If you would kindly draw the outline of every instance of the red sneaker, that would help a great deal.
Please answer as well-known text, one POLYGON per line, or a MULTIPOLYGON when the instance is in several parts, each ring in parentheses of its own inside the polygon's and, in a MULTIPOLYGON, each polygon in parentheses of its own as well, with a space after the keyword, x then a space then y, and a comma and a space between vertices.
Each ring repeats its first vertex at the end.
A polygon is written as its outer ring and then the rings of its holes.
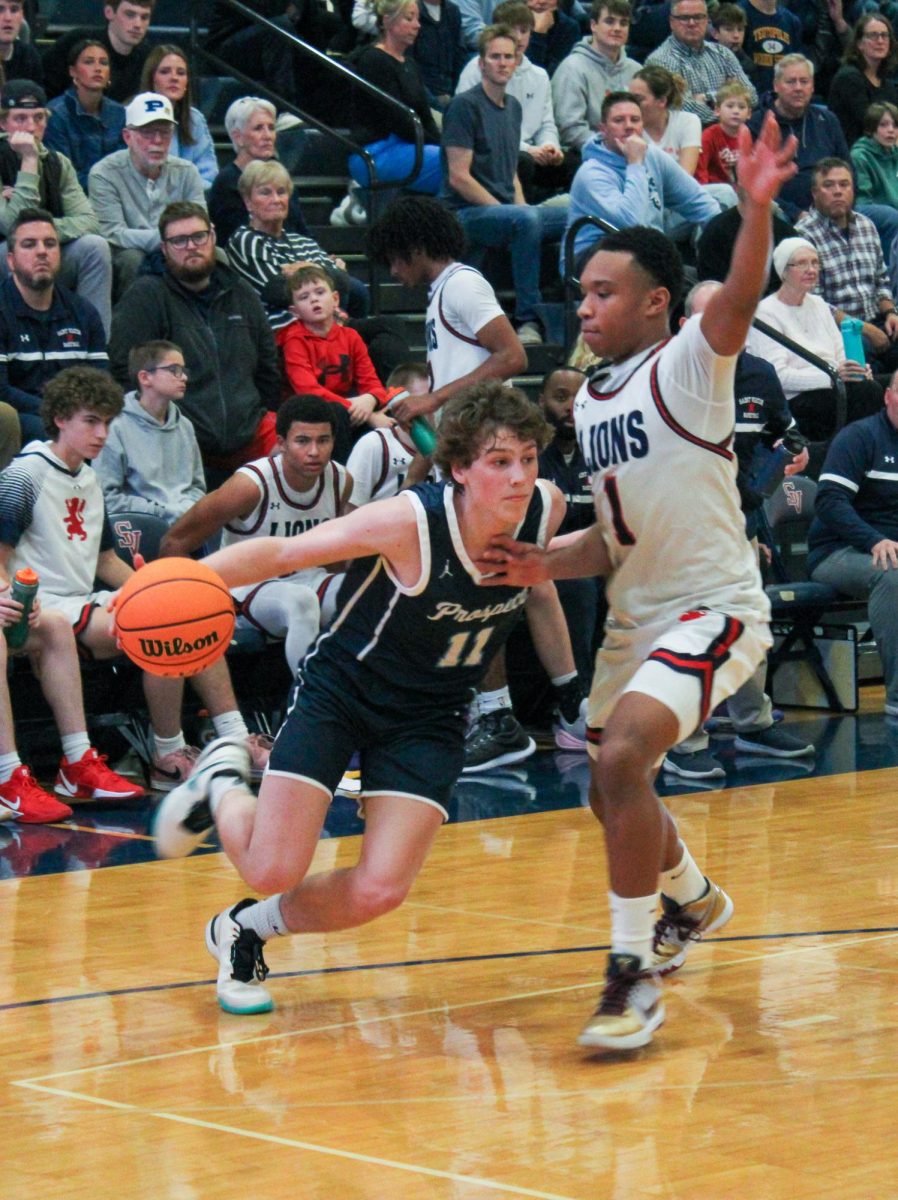
POLYGON ((0 820, 17 820, 27 823, 41 824, 63 820, 73 815, 70 807, 58 801, 41 787, 31 774, 28 766, 20 765, 13 773, 10 779, 0 785, 0 820))
POLYGON ((107 756, 99 754, 91 747, 78 762, 70 763, 64 756, 61 761, 54 789, 57 794, 76 799, 135 799, 146 795, 144 787, 117 774, 107 766, 107 756))

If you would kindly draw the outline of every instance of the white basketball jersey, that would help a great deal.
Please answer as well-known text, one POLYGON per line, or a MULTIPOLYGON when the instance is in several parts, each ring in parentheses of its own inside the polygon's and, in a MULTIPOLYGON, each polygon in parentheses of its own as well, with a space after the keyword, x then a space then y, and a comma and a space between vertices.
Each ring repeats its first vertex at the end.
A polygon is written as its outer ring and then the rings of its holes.
MULTIPOLYGON (((410 450, 391 428, 376 428, 367 433, 354 445, 347 462, 347 469, 353 480, 352 502, 357 508, 371 501, 395 496, 401 490, 410 464, 415 454, 414 446, 410 450)), ((432 468, 426 479, 433 480, 437 475, 432 468)))
POLYGON ((468 374, 487 359, 491 353, 477 339, 477 332, 496 317, 505 314, 492 288, 479 271, 460 263, 453 263, 443 271, 431 285, 426 316, 426 348, 431 390, 436 390, 468 374))
POLYGON ((697 315, 672 339, 594 374, 582 387, 574 404, 578 442, 592 474, 598 520, 615 570, 606 585, 612 623, 633 629, 678 617, 682 612, 703 607, 754 620, 768 620, 769 606, 761 586, 756 557, 746 537, 736 484, 736 460, 731 448, 735 417, 733 386, 735 358, 715 356, 702 333, 697 315))
MULTIPOLYGON (((285 479, 280 455, 275 455, 240 466, 239 472, 250 478, 259 489, 259 502, 247 517, 230 522, 223 530, 222 547, 233 545, 250 538, 273 536, 282 537, 294 536, 338 516, 340 499, 346 480, 346 468, 334 462, 330 462, 309 491, 297 492, 290 488, 285 479)), ((290 577, 307 581, 310 572, 303 570, 290 577)), ((321 574, 321 568, 310 568, 315 576, 321 574)))

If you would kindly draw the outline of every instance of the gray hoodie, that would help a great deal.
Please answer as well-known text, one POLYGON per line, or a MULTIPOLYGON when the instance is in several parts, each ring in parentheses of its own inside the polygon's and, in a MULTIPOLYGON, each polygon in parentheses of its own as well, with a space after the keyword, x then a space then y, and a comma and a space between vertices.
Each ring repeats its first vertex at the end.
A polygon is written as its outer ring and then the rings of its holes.
POLYGON ((563 149, 581 149, 595 133, 601 117, 601 107, 606 94, 613 91, 627 91, 629 82, 643 66, 623 53, 615 64, 594 48, 591 37, 584 37, 558 67, 552 79, 552 92, 555 116, 563 149))
POLYGON ((152 514, 173 523, 205 494, 204 474, 198 445, 192 424, 174 403, 170 404, 166 421, 161 424, 140 405, 135 391, 126 394, 122 413, 112 422, 107 443, 93 463, 102 487, 108 513, 139 512, 152 514))

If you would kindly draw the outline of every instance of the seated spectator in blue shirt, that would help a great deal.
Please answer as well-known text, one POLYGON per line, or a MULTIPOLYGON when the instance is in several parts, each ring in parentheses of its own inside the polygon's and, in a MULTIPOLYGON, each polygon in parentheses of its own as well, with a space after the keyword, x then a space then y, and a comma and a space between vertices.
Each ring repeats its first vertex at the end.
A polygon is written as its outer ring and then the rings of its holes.
POLYGON ((771 88, 775 64, 788 54, 800 52, 803 48, 801 26, 799 19, 777 0, 740 0, 740 5, 746 14, 745 51, 755 66, 754 80, 760 93, 771 88))
POLYGON ((110 66, 108 52, 104 44, 98 40, 85 39, 72 46, 69 67, 72 85, 66 92, 49 102, 48 109, 51 114, 44 139, 45 145, 64 154, 74 165, 80 185, 86 192, 90 168, 103 157, 125 147, 122 133, 125 123, 125 106, 105 95, 110 80, 110 66))
POLYGON ((207 190, 218 175, 218 164, 212 139, 205 117, 193 103, 193 87, 192 78, 185 54, 178 46, 163 43, 151 49, 144 66, 140 88, 141 92, 152 92, 166 96, 171 102, 176 122, 169 152, 170 156, 184 159, 196 165, 204 185, 207 190))
MULTIPOLYGON (((605 98, 598 134, 584 147, 582 164, 576 174, 572 185, 565 238, 562 242, 562 272, 567 232, 576 220, 587 214, 596 216, 617 227, 649 226, 668 232, 678 225, 678 232, 688 232, 697 227, 702 227, 721 211, 719 202, 710 195, 668 154, 643 139, 643 122, 640 106, 635 96, 624 92, 612 92, 605 98)), ((602 236, 600 229, 587 223, 575 235, 575 256, 602 236)))
POLYGON ((551 78, 556 69, 580 40, 580 28, 577 21, 560 9, 558 0, 526 0, 534 16, 534 27, 528 52, 528 56, 533 64, 543 68, 551 78))
POLYGON ((101 368, 109 367, 104 330, 97 310, 87 301, 57 284, 61 263, 60 241, 51 214, 39 208, 24 208, 7 231, 7 262, 10 274, 0 285, 0 398, 18 411, 23 443, 44 437, 44 424, 39 416, 44 385, 63 369, 79 363, 101 368))
POLYGON ((784 137, 794 135, 799 143, 794 160, 798 168, 797 174, 782 186, 777 203, 792 223, 811 209, 811 180, 815 165, 823 158, 834 157, 844 159, 848 157, 848 149, 844 133, 835 115, 822 105, 811 103, 814 92, 814 64, 800 53, 782 57, 774 69, 773 94, 768 93, 762 98, 761 106, 749 120, 748 129, 757 137, 768 109, 773 111, 784 137))
POLYGON ((812 580, 828 585, 845 594, 867 600, 869 621, 883 665, 886 716, 898 718, 898 501, 898 479, 894 465, 898 456, 898 390, 894 376, 885 392, 885 406, 878 413, 844 427, 832 441, 820 475, 814 519, 809 532, 808 566, 812 580))

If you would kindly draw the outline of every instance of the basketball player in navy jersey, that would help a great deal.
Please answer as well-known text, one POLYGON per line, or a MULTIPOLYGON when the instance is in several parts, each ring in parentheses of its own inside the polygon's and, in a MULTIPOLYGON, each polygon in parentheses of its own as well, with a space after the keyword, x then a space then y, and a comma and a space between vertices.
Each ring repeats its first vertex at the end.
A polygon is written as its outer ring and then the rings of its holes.
POLYGON ((279 730, 257 802, 248 787, 248 755, 240 740, 220 738, 203 752, 188 783, 170 794, 157 811, 154 833, 161 857, 188 855, 215 825, 227 854, 251 889, 270 894, 264 901, 244 900, 210 920, 205 944, 219 963, 218 1000, 225 1012, 268 1012, 273 1002, 261 983, 266 973, 261 946, 271 936, 336 930, 359 925, 395 908, 405 897, 442 822, 464 759, 465 712, 470 692, 509 633, 527 599, 527 589, 514 586, 484 592, 474 562, 501 533, 546 545, 563 518, 566 503, 555 485, 538 479, 538 453, 552 435, 541 413, 522 392, 489 381, 462 392, 446 404, 434 458, 446 481, 419 485, 292 538, 258 538, 221 550, 205 560, 233 587, 338 560, 353 560, 341 593, 341 611, 301 664, 285 722, 279 730), (355 750, 360 752, 361 792, 366 822, 359 861, 354 867, 306 876, 333 793, 355 750))
POLYGON ((611 890, 611 949, 602 998, 579 1038, 584 1046, 624 1050, 647 1044, 665 1016, 658 976, 681 965, 691 941, 724 925, 734 909, 729 896, 698 869, 652 784, 666 750, 701 724, 711 707, 736 690, 755 670, 770 643, 767 605, 740 511, 732 443, 734 422, 733 373, 766 281, 771 245, 772 204, 782 184, 794 174, 795 138, 784 143, 769 114, 755 142, 742 130, 738 174, 746 208, 726 282, 672 340, 668 316, 682 289, 682 265, 674 246, 655 229, 635 228, 604 238, 582 268, 580 315, 585 342, 604 362, 581 388, 574 406, 578 440, 592 474, 598 523, 582 533, 563 535, 547 550, 502 540, 481 561, 485 584, 532 586, 546 579, 606 574, 609 614, 590 695, 588 718, 592 760, 591 806, 604 825, 611 890), (660 891, 663 912, 656 922, 660 891))

